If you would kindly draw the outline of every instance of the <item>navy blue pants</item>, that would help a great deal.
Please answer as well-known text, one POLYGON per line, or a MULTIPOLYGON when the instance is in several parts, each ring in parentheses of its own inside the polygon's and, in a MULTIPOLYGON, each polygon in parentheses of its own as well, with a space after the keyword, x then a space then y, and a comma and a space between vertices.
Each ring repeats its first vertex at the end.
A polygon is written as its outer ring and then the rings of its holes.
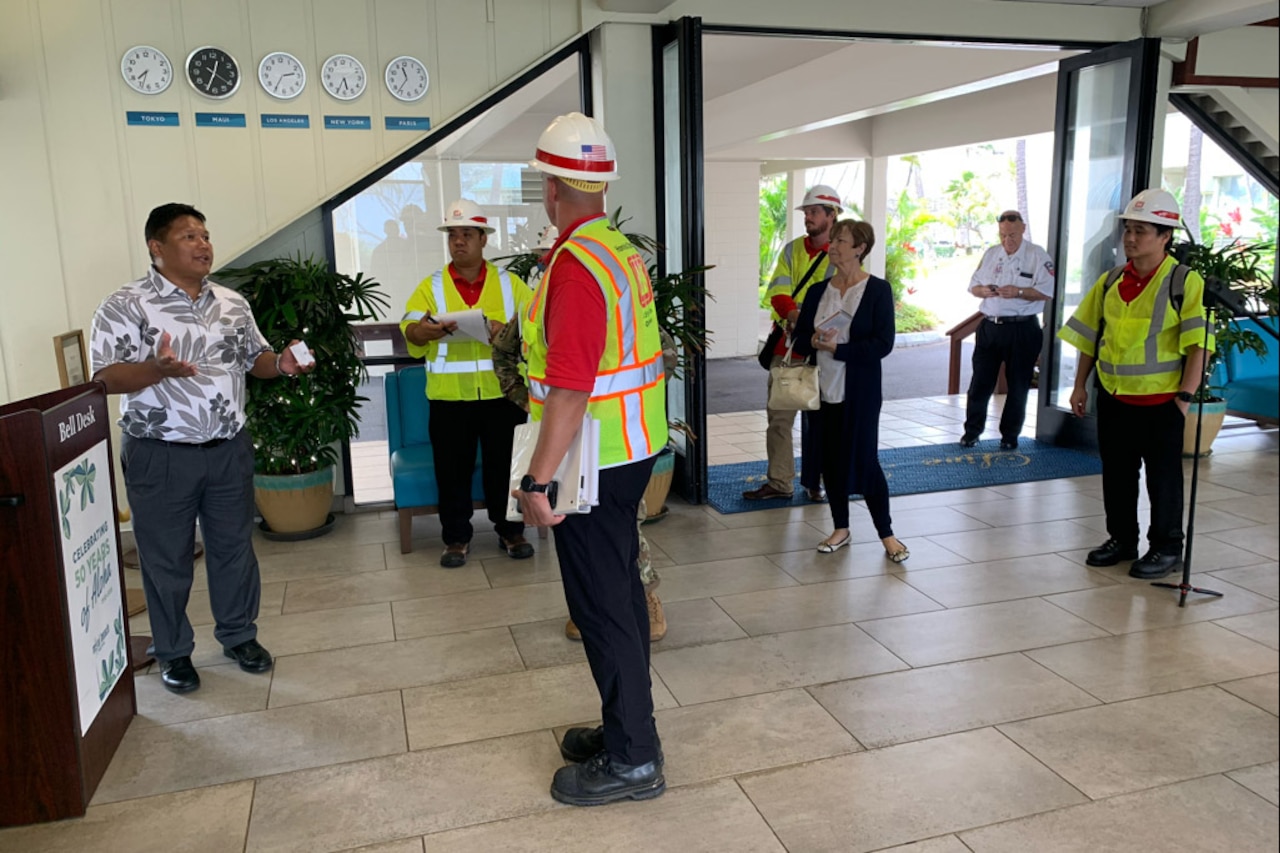
POLYGON ((504 398, 475 401, 430 401, 428 430, 431 441, 439 498, 438 508, 444 543, 449 544, 468 544, 474 535, 471 520, 473 512, 472 485, 478 446, 482 457, 482 480, 487 514, 497 533, 507 540, 523 534, 524 524, 505 520, 510 490, 511 451, 515 426, 525 421, 526 415, 519 407, 504 398))
POLYGON ((1039 319, 1033 316, 1018 322, 996 323, 984 320, 978 328, 972 362, 972 376, 968 393, 964 437, 976 438, 984 432, 988 405, 997 385, 1001 364, 1005 367, 1007 394, 1000 422, 1000 432, 1003 440, 1016 441, 1024 424, 1027 401, 1037 359, 1041 351, 1044 338, 1039 319))
POLYGON ((1184 479, 1182 457, 1185 417, 1175 401, 1171 401, 1155 406, 1140 406, 1123 403, 1099 387, 1097 395, 1097 427, 1099 454, 1102 463, 1103 495, 1108 536, 1127 545, 1138 545, 1140 533, 1138 510, 1140 469, 1145 465, 1146 483, 1151 512, 1147 538, 1152 551, 1162 554, 1181 555, 1184 537, 1182 523, 1184 499, 1184 479))
POLYGON ((587 658, 601 698, 605 748, 612 758, 628 765, 643 764, 658 758, 649 671, 649 621, 645 592, 636 568, 639 548, 636 514, 656 459, 649 459, 600 471, 598 504, 588 514, 570 515, 553 529, 570 617, 581 632, 587 658))

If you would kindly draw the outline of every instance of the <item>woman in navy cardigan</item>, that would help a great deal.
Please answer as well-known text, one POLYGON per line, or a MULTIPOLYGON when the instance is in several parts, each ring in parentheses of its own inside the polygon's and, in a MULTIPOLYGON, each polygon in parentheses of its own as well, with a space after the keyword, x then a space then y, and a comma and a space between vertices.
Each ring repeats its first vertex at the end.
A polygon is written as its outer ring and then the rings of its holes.
POLYGON ((894 301, 889 283, 862 270, 862 261, 875 243, 874 229, 866 222, 842 220, 833 225, 828 256, 837 271, 828 281, 814 285, 804 300, 794 336, 794 353, 804 355, 816 354, 820 374, 821 400, 819 415, 822 468, 835 530, 817 547, 820 552, 831 553, 850 543, 848 494, 862 494, 889 559, 902 563, 910 554, 893 533, 886 479, 878 460, 878 425, 882 400, 882 360, 893 350, 895 334, 894 301))

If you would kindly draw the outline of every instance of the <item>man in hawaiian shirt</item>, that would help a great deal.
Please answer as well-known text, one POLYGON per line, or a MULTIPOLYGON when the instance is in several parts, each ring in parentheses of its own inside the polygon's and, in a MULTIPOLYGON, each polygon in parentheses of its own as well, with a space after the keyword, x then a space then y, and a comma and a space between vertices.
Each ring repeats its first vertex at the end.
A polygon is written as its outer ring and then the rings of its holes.
POLYGON ((151 210, 144 229, 152 266, 145 276, 108 295, 94 315, 90 350, 94 376, 113 394, 121 394, 122 462, 157 659, 165 687, 176 694, 197 689, 201 681, 191 662, 195 638, 186 610, 192 584, 195 523, 198 517, 203 534, 210 603, 216 624, 215 637, 245 672, 266 672, 273 658, 256 640, 260 590, 259 567, 251 543, 253 516, 253 447, 245 425, 245 373, 264 379, 304 372, 290 348, 274 354, 258 328, 246 301, 236 292, 208 281, 214 255, 204 215, 190 205, 170 203, 151 210))

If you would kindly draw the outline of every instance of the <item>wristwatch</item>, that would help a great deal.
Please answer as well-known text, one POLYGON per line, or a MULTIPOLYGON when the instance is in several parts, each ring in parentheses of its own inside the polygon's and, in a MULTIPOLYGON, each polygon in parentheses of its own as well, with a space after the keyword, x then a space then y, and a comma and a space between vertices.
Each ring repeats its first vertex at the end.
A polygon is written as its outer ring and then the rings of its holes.
POLYGON ((1178 391, 1175 396, 1177 400, 1188 403, 1194 402, 1194 395, 1191 393, 1183 391, 1178 391))
POLYGON ((545 484, 538 484, 531 475, 525 474, 520 482, 520 491, 526 493, 545 493, 552 508, 556 507, 556 501, 558 490, 558 484, 553 480, 545 484))

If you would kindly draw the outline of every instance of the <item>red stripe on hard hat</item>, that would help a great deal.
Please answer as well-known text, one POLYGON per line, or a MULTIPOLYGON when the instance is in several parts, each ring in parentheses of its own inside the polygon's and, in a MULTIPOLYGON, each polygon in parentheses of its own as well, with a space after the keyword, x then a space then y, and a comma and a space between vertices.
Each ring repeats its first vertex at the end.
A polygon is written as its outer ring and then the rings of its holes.
POLYGON ((838 205, 840 204, 840 200, 835 197, 827 195, 816 195, 815 198, 820 199, 826 201, 830 201, 838 205))
POLYGON ((579 170, 581 171, 602 173, 614 171, 616 163, 612 160, 588 160, 564 157, 538 149, 536 152, 535 159, 548 165, 579 170))
POLYGON ((1178 220, 1180 215, 1177 212, 1164 210, 1151 211, 1151 214, 1165 219, 1178 220))
POLYGON ((471 216, 471 221, 487 224, 487 217, 481 216, 471 216))

